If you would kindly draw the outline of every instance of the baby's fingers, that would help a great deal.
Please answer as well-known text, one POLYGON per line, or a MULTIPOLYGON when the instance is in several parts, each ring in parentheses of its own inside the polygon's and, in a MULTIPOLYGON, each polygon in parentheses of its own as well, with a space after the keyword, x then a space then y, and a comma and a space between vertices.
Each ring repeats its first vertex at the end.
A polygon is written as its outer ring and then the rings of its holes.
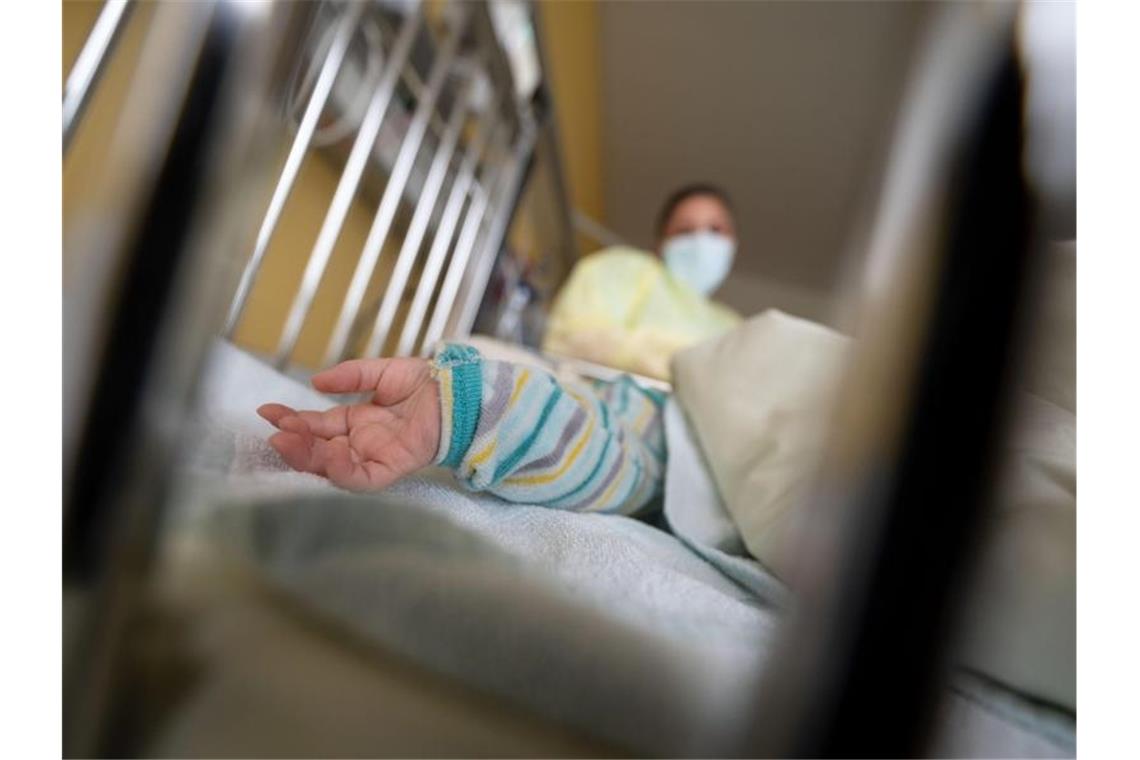
POLYGON ((268 403, 258 407, 257 414, 275 426, 278 426, 278 422, 284 417, 297 415, 296 411, 285 405, 277 403, 268 403))
POLYGON ((338 406, 325 411, 295 410, 281 404, 266 404, 258 409, 258 413, 279 429, 302 433, 309 433, 327 439, 349 434, 351 424, 370 421, 370 416, 375 416, 376 409, 368 405, 360 405, 354 408, 338 406))
POLYGON ((277 426, 281 431, 299 434, 308 446, 314 446, 314 432, 304 419, 300 416, 285 416, 278 420, 277 426))
POLYGON ((294 469, 319 475, 326 475, 326 465, 328 457, 329 442, 310 433, 303 422, 294 417, 282 420, 282 431, 270 437, 268 442, 281 456, 286 463, 294 469))
MULTIPOLYGON (((306 424, 311 432, 316 435, 328 439, 348 435, 353 424, 358 424, 361 416, 359 409, 354 412, 348 406, 338 406, 325 411, 303 411, 297 412, 298 418, 306 424)), ((368 407, 365 411, 365 416, 373 410, 368 407)))
POLYGON ((311 437, 307 440, 301 434, 290 432, 281 432, 275 434, 268 439, 269 444, 289 466, 296 470, 307 472, 315 472, 312 468, 313 456, 311 437))

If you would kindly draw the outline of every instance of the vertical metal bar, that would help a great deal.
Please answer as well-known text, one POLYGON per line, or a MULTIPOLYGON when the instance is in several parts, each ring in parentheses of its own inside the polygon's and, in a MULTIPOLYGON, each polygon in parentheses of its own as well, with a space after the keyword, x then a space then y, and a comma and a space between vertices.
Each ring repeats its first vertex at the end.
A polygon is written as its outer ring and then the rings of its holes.
POLYGON ((126 21, 135 6, 128 0, 107 0, 71 70, 66 81, 63 98, 63 150, 66 152, 83 114, 91 93, 104 70, 112 49, 120 37, 126 21))
POLYGON ((382 122, 393 95, 400 71, 405 65, 422 22, 422 8, 418 3, 405 21, 388 62, 388 66, 372 97, 315 244, 305 268, 300 287, 291 306, 278 346, 275 363, 278 368, 284 368, 294 349, 315 295, 368 161, 382 122))
MULTIPOLYGON (((489 200, 495 191, 490 189, 486 190, 476 186, 473 191, 472 198, 465 221, 450 262, 433 314, 420 347, 421 353, 429 351, 442 335, 478 234, 481 230, 489 200)), ((500 165, 493 172, 492 187, 497 188, 506 173, 506 168, 500 165)))
POLYGON ((259 231, 253 252, 242 274, 237 291, 231 304, 223 334, 229 338, 236 329, 268 247, 297 177, 302 163, 343 62, 365 6, 363 2, 354 2, 342 15, 285 163, 259 231))
POLYGON ((404 240, 374 324, 373 332, 365 350, 364 356, 378 356, 382 350, 420 247, 444 180, 462 127, 465 122, 468 111, 468 102, 466 98, 456 103, 437 151, 404 240))
POLYGON ((513 216, 514 202, 535 142, 536 132, 529 128, 524 130, 512 152, 511 162, 505 171, 506 175, 497 191, 492 210, 493 217, 477 251, 468 286, 462 297, 462 303, 458 312, 458 317, 451 332, 456 335, 469 335, 485 291, 487 283, 513 216))
POLYGON ((79 302, 77 310, 65 310, 65 341, 77 325, 92 354, 91 366, 79 368, 90 385, 83 403, 64 424, 78 429, 78 450, 65 474, 63 551, 65 659, 62 679, 64 756, 131 756, 145 753, 143 734, 154 726, 122 718, 137 708, 131 641, 153 572, 175 456, 200 369, 220 318, 231 251, 245 250, 252 238, 248 202, 268 190, 274 164, 263 137, 272 124, 271 97, 273 78, 296 37, 297 5, 278 4, 264 14, 241 13, 226 4, 163 3, 156 6, 99 178, 102 196, 98 233, 77 238, 73 254, 97 263, 107 277, 70 280, 65 304, 79 302))
POLYGON ((419 102, 394 164, 363 249, 355 269, 339 315, 327 348, 323 364, 330 365, 345 358, 350 334, 403 195, 439 94, 450 72, 464 26, 462 20, 451 29, 433 65, 425 91, 419 102))
POLYGON ((452 240, 470 189, 474 179, 475 169, 492 134, 498 130, 503 122, 497 122, 493 110, 480 126, 465 156, 436 230, 432 245, 407 315, 396 351, 397 355, 408 355, 413 351, 426 311, 452 240))

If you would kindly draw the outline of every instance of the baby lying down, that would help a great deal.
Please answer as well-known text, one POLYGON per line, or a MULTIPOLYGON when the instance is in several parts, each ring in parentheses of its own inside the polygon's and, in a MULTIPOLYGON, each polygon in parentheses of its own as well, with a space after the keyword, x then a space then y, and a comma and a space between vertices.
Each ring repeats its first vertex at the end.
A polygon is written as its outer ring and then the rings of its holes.
POLYGON ((663 394, 640 387, 627 376, 611 383, 565 383, 538 369, 485 359, 471 346, 448 344, 430 361, 419 358, 349 360, 312 377, 314 388, 325 393, 372 393, 371 403, 338 406, 326 411, 298 411, 277 403, 264 404, 257 412, 280 431, 268 439, 271 446, 295 469, 323 476, 342 488, 359 491, 378 490, 433 463, 449 469, 471 490, 488 491, 509 501, 573 510, 635 514, 647 506, 661 489, 666 455, 662 418, 663 394))

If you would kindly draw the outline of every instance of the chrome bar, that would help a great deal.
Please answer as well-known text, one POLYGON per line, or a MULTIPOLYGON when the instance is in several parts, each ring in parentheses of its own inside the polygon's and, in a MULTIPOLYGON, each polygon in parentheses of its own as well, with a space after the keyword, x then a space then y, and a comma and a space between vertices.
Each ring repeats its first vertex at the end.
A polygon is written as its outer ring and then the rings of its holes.
POLYGON ((480 126, 465 155, 437 228, 430 251, 408 312, 396 351, 396 355, 409 355, 413 350, 432 295, 475 176, 475 170, 492 133, 496 132, 502 122, 496 122, 492 111, 480 126))
POLYGON ((418 3, 413 12, 407 17, 395 44, 387 68, 372 97, 315 244, 305 268, 301 284, 293 302, 279 342, 274 364, 281 370, 285 367, 295 347, 319 285, 368 161, 385 115, 394 93, 400 71, 406 63, 423 19, 422 7, 418 3))
MULTIPOLYGON (((477 187, 473 190, 472 198, 462 230, 454 251, 430 322, 420 347, 421 353, 429 351, 442 336, 447 322, 471 253, 478 235, 481 230, 489 200, 496 192, 477 187)), ((493 171, 494 177, 491 187, 497 188, 506 174, 505 168, 500 165, 493 171)))
POLYGON ((224 335, 229 338, 235 330, 243 312, 259 270, 316 129, 319 120, 340 70, 365 6, 361 3, 354 3, 343 13, 283 168, 259 231, 253 252, 243 272, 225 324, 224 335))
POLYGON ((525 129, 513 151, 509 168, 504 169, 506 176, 497 191, 492 212, 494 216, 477 252, 471 272, 472 276, 463 297, 457 320, 451 333, 462 336, 470 334, 492 270, 496 261, 513 214, 513 202, 526 169, 528 157, 535 144, 536 132, 532 129, 525 129))
POLYGON ((65 153, 81 119, 91 93, 103 72, 112 50, 117 41, 134 6, 129 0, 107 0, 96 21, 66 80, 63 98, 63 149, 65 153))
POLYGON ((455 104, 440 145, 437 151, 400 251, 374 324, 373 333, 364 352, 364 357, 379 356, 387 338, 409 276, 419 251, 454 152, 460 131, 466 121, 468 102, 465 98, 455 104))
POLYGON ((64 434, 75 446, 65 455, 62 550, 63 592, 62 755, 70 758, 145 754, 154 733, 151 721, 122 721, 139 703, 139 622, 152 617, 155 584, 166 564, 163 554, 179 449, 184 449, 195 389, 237 273, 230 254, 248 249, 255 229, 249 203, 270 191, 275 162, 264 137, 278 125, 273 108, 274 74, 287 62, 287 52, 300 34, 300 5, 279 3, 258 14, 242 13, 231 4, 160 3, 153 8, 106 153, 91 181, 99 190, 96 212, 83 234, 68 236, 68 256, 86 268, 64 281, 64 345, 81 341, 80 365, 68 362, 74 352, 65 350, 65 376, 76 373, 85 391, 65 412, 64 434))
POLYGON ((461 21, 451 29, 433 64, 426 90, 417 104, 414 115, 402 142, 371 227, 356 267, 325 354, 323 365, 328 366, 344 359, 349 349, 349 337, 359 315, 359 311, 403 195, 439 94, 449 74, 465 24, 461 21))

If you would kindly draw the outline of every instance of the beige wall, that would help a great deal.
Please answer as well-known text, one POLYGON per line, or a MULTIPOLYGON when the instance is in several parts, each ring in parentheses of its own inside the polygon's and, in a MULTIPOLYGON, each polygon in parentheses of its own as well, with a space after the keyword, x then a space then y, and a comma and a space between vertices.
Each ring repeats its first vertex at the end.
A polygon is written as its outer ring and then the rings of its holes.
POLYGON ((544 45, 547 56, 550 83, 554 98, 565 169, 573 205, 594 219, 604 222, 606 206, 603 183, 602 150, 602 87, 600 10, 596 0, 583 0, 578 2, 543 2, 539 4, 544 45))

